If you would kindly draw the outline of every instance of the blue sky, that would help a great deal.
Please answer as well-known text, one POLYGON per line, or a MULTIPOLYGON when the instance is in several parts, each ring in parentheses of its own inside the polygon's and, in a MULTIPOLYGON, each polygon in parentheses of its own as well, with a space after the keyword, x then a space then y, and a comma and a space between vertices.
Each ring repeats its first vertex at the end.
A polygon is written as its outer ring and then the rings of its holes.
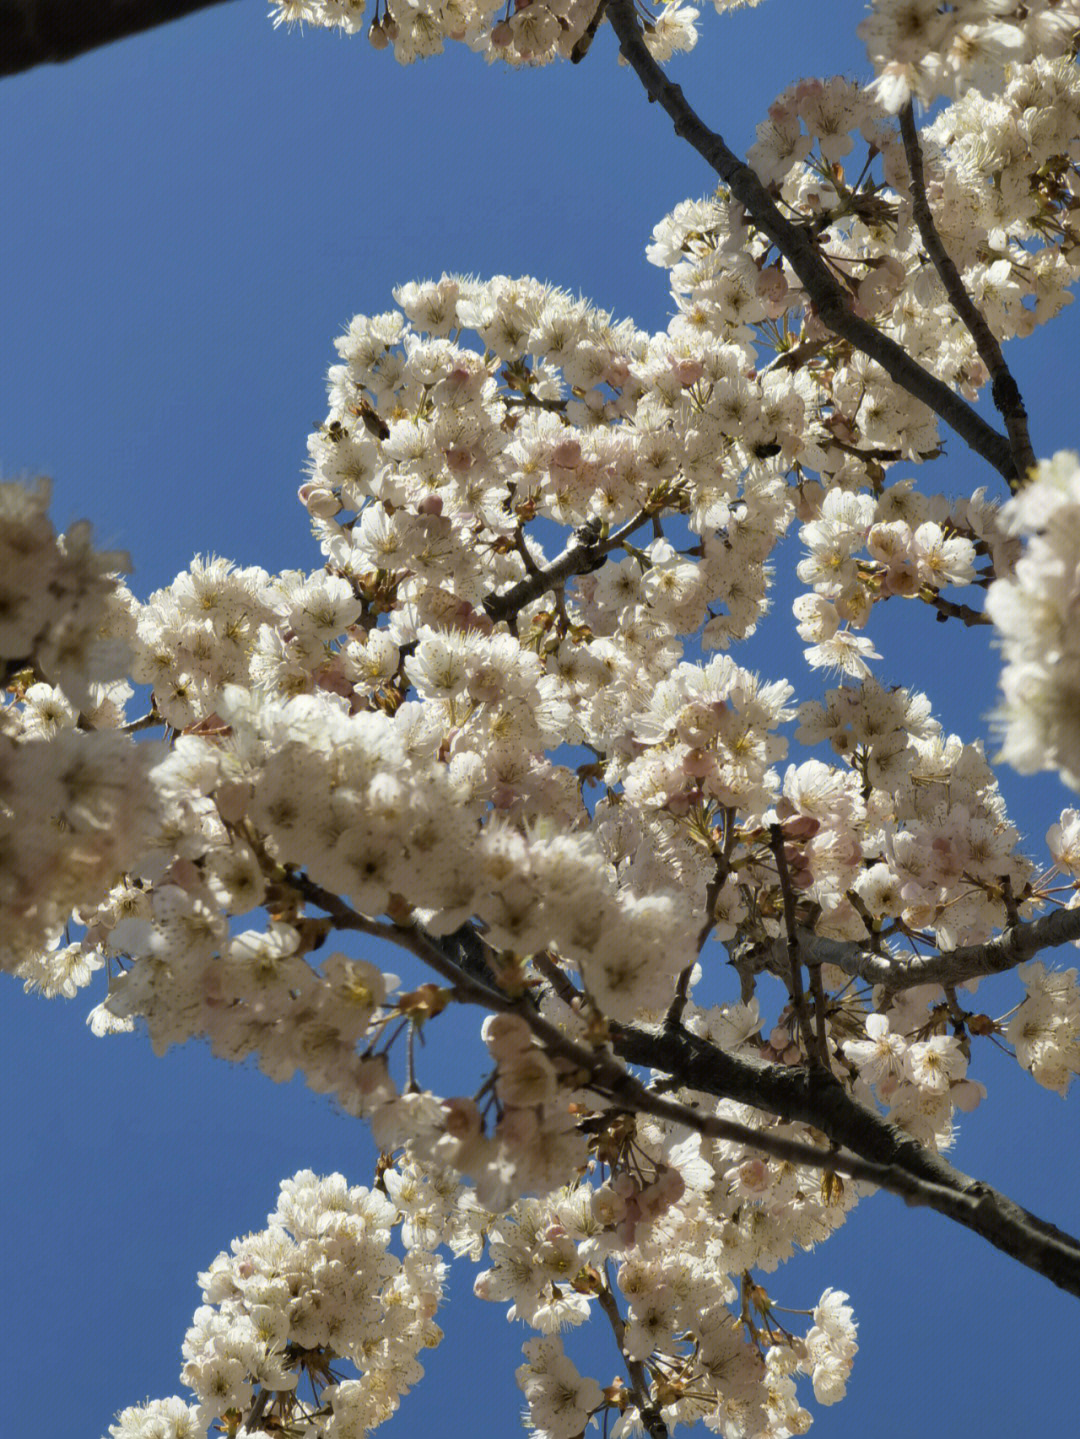
MULTIPOLYGON (((308 430, 321 419, 333 340, 354 313, 388 309, 394 284, 447 271, 536 274, 655 329, 669 318, 665 276, 643 260, 650 229, 678 200, 711 190, 710 176, 616 59, 608 29, 582 65, 509 75, 463 52, 405 70, 358 39, 272 29, 260 4, 228 5, 71 63, 0 82, 0 323, 5 359, 0 401, 0 474, 52 474, 56 522, 92 518, 100 543, 131 550, 139 595, 167 582, 199 551, 278 569, 319 563, 297 500, 308 430)), ((94 1040, 83 1025, 86 1002, 27 1000, 9 980, 0 987, 3 1185, 0 1189, 1 1340, 14 1372, 9 1410, 40 1439, 97 1439, 122 1405, 178 1391, 179 1343, 199 1297, 193 1278, 234 1235, 263 1226, 281 1178, 304 1166, 369 1183, 374 1150, 365 1132, 308 1091, 214 1062, 196 1045, 156 1060, 140 1037, 94 1040)), ((1075 1421, 1068 1381, 1075 1367, 1076 1303, 944 1220, 879 1195, 819 1252, 783 1266, 770 1285, 781 1304, 809 1307, 827 1284, 852 1293, 862 1343, 847 1401, 816 1416, 820 1436, 930 1439, 1018 1430, 1056 1434, 1075 1421)), ((862 7, 769 0, 759 11, 705 20, 699 51, 674 66, 692 102, 741 151, 775 93, 801 75, 866 74, 854 29, 862 7)), ((954 1160, 1074 1232, 1080 1228, 1075 1108, 1037 1087, 1000 1054, 986 1053, 972 1072, 991 1087, 991 1103, 964 1120, 954 1160)), ((453 1275, 444 1342, 386 1434, 516 1434, 521 1402, 512 1374, 528 1332, 471 1297, 472 1270, 453 1275)), ((927 689, 944 724, 970 738, 984 735, 998 667, 985 633, 932 624, 930 614, 893 604, 875 627, 883 679, 927 689)), ((1030 400, 1038 453, 1074 444, 1076 312, 1010 355, 1030 400)), ((778 586, 777 610, 744 663, 792 679, 805 699, 821 690, 792 641, 789 581, 778 586)), ((1067 797, 1052 779, 1002 781, 1014 816, 1035 847, 1067 797)), ((931 481, 951 493, 993 482, 951 442, 931 481)), ((589 1371, 606 1383, 619 1366, 602 1335, 589 1371)), ((1012 1004, 1018 986, 1004 980, 996 1013, 1012 1004)))

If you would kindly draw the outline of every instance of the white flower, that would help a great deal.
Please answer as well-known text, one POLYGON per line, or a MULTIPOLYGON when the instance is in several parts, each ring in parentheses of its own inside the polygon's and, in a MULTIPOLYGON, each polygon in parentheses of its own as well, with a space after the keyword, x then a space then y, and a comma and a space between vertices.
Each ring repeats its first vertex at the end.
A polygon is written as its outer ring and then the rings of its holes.
POLYGON ((562 1345, 555 1337, 527 1342, 522 1348, 529 1362, 517 1369, 516 1376, 529 1404, 530 1426, 541 1439, 573 1439, 584 1430, 591 1414, 603 1404, 603 1392, 596 1380, 580 1375, 572 1361, 562 1352, 562 1345))
POLYGON ((116 1422, 108 1427, 111 1439, 203 1439, 207 1432, 207 1425, 200 1420, 196 1408, 177 1396, 165 1399, 149 1400, 140 1405, 130 1406, 119 1413, 116 1422))
POLYGON ((1011 530, 1027 536, 1025 555, 1016 563, 1014 575, 997 578, 987 593, 986 610, 1001 633, 1005 667, 1000 681, 1005 698, 997 716, 1005 738, 1000 756, 1024 773, 1055 768, 1072 788, 1080 788, 1080 652, 1073 616, 1080 601, 1080 465, 1075 454, 1062 452, 1049 462, 1043 462, 1030 482, 1002 509, 1002 519, 1011 530))
POLYGON ((904 1057, 906 1070, 913 1082, 923 1088, 940 1091, 947 1091, 952 1081, 962 1079, 966 1072, 967 1062, 959 1046, 959 1041, 953 1036, 938 1035, 910 1045, 904 1057))
POLYGON ((898 1076, 902 1072, 907 1046, 906 1041, 899 1035, 891 1033, 887 1016, 873 1012, 866 1018, 865 1027, 868 1038, 864 1041, 845 1041, 842 1047, 845 1056, 856 1065, 864 1079, 871 1084, 875 1084, 888 1077, 898 1076))

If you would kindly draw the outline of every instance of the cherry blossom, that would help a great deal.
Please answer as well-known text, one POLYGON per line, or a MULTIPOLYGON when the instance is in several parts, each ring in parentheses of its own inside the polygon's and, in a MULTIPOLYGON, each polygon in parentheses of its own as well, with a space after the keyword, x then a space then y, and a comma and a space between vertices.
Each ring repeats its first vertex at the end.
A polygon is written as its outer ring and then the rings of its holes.
POLYGON ((1080 938, 1080 819, 1065 809, 1040 870, 1008 812, 981 737, 942 729, 929 695, 890 686, 877 606, 908 602, 913 620, 997 626, 1004 656, 1001 760, 1080 784, 1076 579, 1080 534, 1080 464, 1072 453, 1033 465, 1025 412, 999 346, 1056 317, 1078 279, 1076 5, 877 0, 862 27, 877 81, 802 80, 777 95, 742 166, 657 67, 698 40, 699 10, 673 3, 642 25, 626 0, 519 0, 505 8, 463 0, 379 0, 371 20, 353 0, 276 0, 273 18, 358 32, 405 64, 458 42, 511 67, 581 59, 599 22, 611 20, 625 59, 721 175, 713 195, 680 203, 656 225, 646 258, 668 272, 673 318, 654 334, 534 277, 446 275, 399 286, 391 311, 354 317, 341 337, 298 496, 318 549, 315 569, 273 573, 206 556, 142 602, 118 577, 126 558, 94 551, 86 524, 54 534, 45 486, 0 485, 0 640, 9 698, 0 716, 1 965, 47 996, 97 987, 94 1033, 145 1031, 157 1053, 194 1038, 282 1083, 296 1076, 369 1126, 382 1155, 370 1187, 305 1170, 286 1181, 266 1227, 212 1260, 183 1350, 182 1382, 192 1394, 121 1410, 112 1437, 287 1434, 352 1439, 388 1420, 423 1374, 420 1351, 437 1343, 447 1254, 480 1265, 473 1290, 532 1328, 517 1375, 534 1435, 574 1439, 592 1423, 657 1439, 698 1421, 730 1439, 786 1439, 843 1396, 858 1345, 849 1295, 829 1289, 791 1325, 768 1288, 781 1264, 827 1239, 877 1187, 932 1207, 1077 1293, 1080 1245, 950 1166, 956 1119, 987 1097, 987 1048, 1005 1047, 1036 1082, 1063 1095, 1080 1067, 1080 987, 1034 955, 1080 938), (803 586, 790 608, 809 666, 792 682, 748 643, 765 621, 781 565, 803 586), (480 1012, 477 1088, 442 1094, 419 1040, 480 1012), (952 435, 970 443, 1011 494, 946 496, 916 484, 952 435), (586 1323, 610 1329, 615 1376, 581 1374, 559 1335, 586 1323), (1011 1009, 975 1010, 974 986, 1013 968, 1011 1009), (388 944, 426 967, 418 983, 385 969, 388 944), (910 99, 948 101, 918 131, 910 99), (1000 429, 971 407, 989 388, 1000 429))

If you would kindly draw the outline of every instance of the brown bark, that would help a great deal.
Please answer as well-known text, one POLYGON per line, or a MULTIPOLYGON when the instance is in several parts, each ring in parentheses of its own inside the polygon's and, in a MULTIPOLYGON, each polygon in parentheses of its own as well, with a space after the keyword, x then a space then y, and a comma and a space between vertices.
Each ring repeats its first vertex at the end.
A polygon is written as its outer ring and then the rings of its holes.
POLYGON ((18 73, 46 63, 62 63, 88 51, 172 21, 225 0, 0 0, 0 76, 18 73))

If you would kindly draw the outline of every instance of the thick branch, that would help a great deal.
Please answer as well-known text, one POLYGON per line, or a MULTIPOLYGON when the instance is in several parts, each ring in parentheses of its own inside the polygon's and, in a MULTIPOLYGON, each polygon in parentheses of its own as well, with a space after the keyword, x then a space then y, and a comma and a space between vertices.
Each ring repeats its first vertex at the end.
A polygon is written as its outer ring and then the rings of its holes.
POLYGON ((952 306, 974 340, 977 351, 991 378, 993 400, 1005 423, 1009 436, 1017 479, 1021 480, 1037 465, 1030 439, 1027 413, 1018 386, 1007 365, 1000 346, 987 321, 969 295, 957 268, 938 234, 926 194, 922 154, 910 99, 900 112, 900 126, 911 179, 910 187, 914 215, 922 243, 944 287, 952 306))
MULTIPOLYGON (((889 1121, 851 1098, 838 1080, 824 1069, 770 1065, 739 1059, 685 1032, 650 1030, 642 1026, 613 1026, 615 1050, 624 1060, 672 1074, 688 1088, 736 1100, 818 1128, 835 1143, 860 1156, 862 1169, 879 1167, 887 1177, 881 1185, 914 1204, 925 1204, 979 1234, 993 1245, 1070 1293, 1080 1296, 1080 1243, 985 1184, 960 1172, 889 1121)), ((840 1155, 829 1168, 863 1177, 840 1155)), ((708 1134, 709 1128, 684 1117, 679 1121, 708 1134)))
MULTIPOLYGON (((830 1152, 749 1128, 656 1095, 608 1055, 573 1041, 521 1000, 508 1000, 499 1006, 522 1015, 549 1052, 570 1059, 590 1076, 590 1087, 607 1094, 631 1111, 649 1113, 707 1136, 737 1142, 766 1153, 870 1182, 916 1204, 925 1204, 975 1232, 996 1247, 1070 1293, 1080 1296, 1080 1243, 984 1183, 965 1174, 880 1115, 855 1101, 827 1069, 753 1064, 739 1059, 682 1031, 658 1031, 611 1025, 615 1051, 622 1060, 666 1072, 690 1089, 734 1099, 778 1115, 782 1120, 806 1123, 823 1132, 842 1152, 830 1152)), ((424 941, 407 946, 423 957, 424 941)))
MULTIPOLYGON (((873 951, 857 941, 840 941, 822 937, 802 928, 797 933, 803 962, 810 965, 832 964, 850 975, 895 992, 925 984, 955 986, 975 978, 1004 972, 1028 961, 1043 949, 1054 948, 1080 939, 1080 909, 1061 909, 1031 921, 1018 922, 990 941, 946 951, 903 958, 873 951)), ((782 936, 754 955, 755 968, 787 974, 787 942, 782 936)))
POLYGON ((1012 485, 1018 478, 1009 441, 991 427, 959 395, 917 363, 901 346, 852 312, 850 298, 820 256, 811 231, 786 220, 752 169, 729 150, 721 137, 708 129, 648 52, 637 24, 632 0, 609 0, 606 12, 618 36, 622 54, 638 76, 651 99, 659 102, 672 120, 676 133, 688 141, 717 173, 763 233, 772 241, 791 265, 824 326, 878 363, 898 386, 931 409, 1012 485))
POLYGON ((883 1117, 852 1099, 833 1075, 824 1069, 768 1065, 738 1058, 680 1029, 651 1030, 641 1026, 610 1024, 614 1053, 576 1041, 538 1013, 528 997, 515 998, 496 990, 458 967, 421 930, 372 920, 356 913, 341 899, 299 875, 290 880, 307 898, 328 912, 337 927, 376 935, 405 947, 447 979, 459 1001, 521 1016, 549 1054, 568 1060, 581 1075, 581 1085, 633 1112, 651 1114, 709 1137, 736 1143, 767 1154, 868 1182, 946 1215, 1067 1291, 1080 1296, 1080 1243, 981 1182, 960 1172, 883 1117), (668 1099, 652 1091, 624 1067, 627 1062, 666 1072, 688 1089, 738 1101, 819 1130, 840 1150, 824 1149, 746 1126, 668 1099))
POLYGON ((0 0, 0 76, 21 72, 46 63, 64 62, 93 49, 172 21, 225 0, 0 0))
POLYGON ((713 1116, 704 1116, 651 1092, 608 1052, 577 1042, 541 1016, 528 1000, 512 997, 488 985, 453 962, 436 942, 417 926, 400 926, 362 916, 336 895, 298 874, 288 880, 307 900, 328 912, 338 930, 352 930, 393 943, 415 955, 446 980, 456 1001, 503 1013, 515 1013, 524 1018, 549 1053, 571 1061, 581 1075, 582 1084, 616 1100, 624 1108, 682 1123, 708 1136, 742 1144, 785 1161, 841 1172, 884 1188, 891 1188, 887 1171, 881 1166, 713 1116))

